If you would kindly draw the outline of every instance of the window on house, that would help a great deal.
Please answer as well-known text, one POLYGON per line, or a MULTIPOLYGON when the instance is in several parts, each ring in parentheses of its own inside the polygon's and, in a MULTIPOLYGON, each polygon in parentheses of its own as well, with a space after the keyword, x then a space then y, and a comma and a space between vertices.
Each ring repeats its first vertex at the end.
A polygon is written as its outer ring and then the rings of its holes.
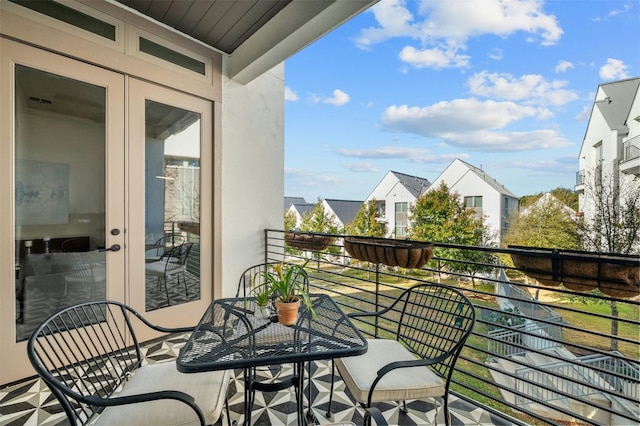
POLYGON ((408 202, 402 202, 398 203, 395 203, 395 225, 394 227, 395 231, 395 237, 398 238, 407 236, 408 220, 408 202))
POLYGON ((386 214, 386 203, 383 199, 382 201, 376 201, 376 209, 378 218, 385 218, 386 214))
POLYGON ((482 215, 482 196, 465 196, 464 199, 464 204, 465 208, 474 210, 477 217, 481 217, 482 215))

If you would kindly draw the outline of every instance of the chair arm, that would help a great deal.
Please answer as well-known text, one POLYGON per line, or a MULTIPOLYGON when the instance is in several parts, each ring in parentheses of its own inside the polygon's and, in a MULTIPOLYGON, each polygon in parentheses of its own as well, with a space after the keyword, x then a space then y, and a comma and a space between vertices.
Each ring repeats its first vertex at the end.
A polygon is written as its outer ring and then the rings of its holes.
POLYGON ((424 359, 419 359, 393 362, 388 364, 383 367, 377 372, 378 380, 384 375, 388 373, 393 370, 400 368, 407 368, 419 366, 426 366, 438 363, 442 361, 441 357, 436 358, 424 359))
POLYGON ((374 419, 376 426, 384 426, 388 425, 386 420, 378 408, 374 407, 365 408, 365 414, 363 424, 370 424, 370 419, 374 419))
POLYGON ((135 310, 127 306, 122 305, 137 318, 150 328, 160 332, 169 333, 178 333, 191 332, 195 330, 195 325, 182 327, 173 328, 156 325, 152 323, 135 310))
POLYGON ((179 391, 167 390, 169 391, 160 391, 156 392, 108 398, 100 398, 92 396, 82 398, 87 403, 98 406, 116 406, 133 404, 137 403, 168 399, 176 400, 185 404, 192 408, 196 415, 198 416, 200 424, 203 426, 206 424, 204 416, 201 410, 195 403, 195 399, 189 394, 179 391))

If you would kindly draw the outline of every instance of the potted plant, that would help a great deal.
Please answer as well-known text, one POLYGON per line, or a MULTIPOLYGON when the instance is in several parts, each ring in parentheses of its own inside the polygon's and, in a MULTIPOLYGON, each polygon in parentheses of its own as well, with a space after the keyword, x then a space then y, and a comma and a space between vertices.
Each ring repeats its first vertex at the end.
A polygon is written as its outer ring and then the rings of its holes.
POLYGON ((255 287, 256 294, 264 294, 268 299, 275 298, 274 303, 278 316, 278 321, 284 325, 293 325, 296 321, 300 304, 302 303, 313 312, 313 308, 310 299, 308 291, 308 285, 304 265, 288 264, 281 262, 270 267, 270 269, 264 272, 265 282, 255 287))
POLYGON ((255 295, 255 303, 257 308, 254 314, 256 318, 261 319, 268 319, 270 316, 269 303, 271 302, 271 298, 268 292, 263 288, 255 289, 251 292, 255 295))

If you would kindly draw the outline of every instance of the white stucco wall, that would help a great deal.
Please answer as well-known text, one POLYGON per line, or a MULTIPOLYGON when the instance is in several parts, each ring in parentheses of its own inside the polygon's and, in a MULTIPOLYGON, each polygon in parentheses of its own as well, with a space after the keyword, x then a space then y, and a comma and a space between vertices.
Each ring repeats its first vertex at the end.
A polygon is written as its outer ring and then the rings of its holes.
MULTIPOLYGON (((221 146, 214 151, 220 158, 213 159, 218 170, 214 171, 216 178, 214 194, 219 194, 219 199, 214 200, 216 220, 214 232, 220 233, 213 238, 220 246, 215 248, 220 255, 221 275, 223 296, 235 295, 239 274, 248 266, 263 261, 264 251, 264 228, 283 229, 282 201, 284 197, 284 64, 279 65, 246 85, 242 85, 226 77, 226 57, 223 61, 223 101, 221 107, 221 127, 220 132, 221 146)), ((220 107, 214 112, 219 113, 220 107)))
MULTIPOLYGON (((408 203, 408 211, 416 203, 416 197, 404 187, 398 179, 392 172, 388 172, 385 176, 368 197, 365 202, 375 199, 377 201, 385 200, 385 216, 384 221, 387 227, 387 237, 393 237, 395 229, 395 204, 404 202, 408 203)), ((408 214, 410 221, 410 211, 408 214)))
MULTIPOLYGON (((611 129, 595 103, 589 122, 579 156, 579 170, 585 173, 584 184, 577 187, 583 189, 579 194, 579 210, 584 212, 585 218, 589 218, 594 207, 594 200, 588 197, 594 184, 594 175, 597 165, 602 164, 602 175, 604 182, 610 181, 615 176, 618 180, 618 184, 622 187, 640 184, 633 174, 619 172, 618 163, 623 160, 623 146, 624 142, 640 136, 640 123, 635 118, 640 116, 640 96, 636 95, 629 114, 625 122, 628 128, 628 133, 620 133, 616 130, 611 129), (601 159, 598 159, 598 144, 602 144, 601 159)), ((595 98, 595 102, 604 102, 607 95, 600 86, 595 98)), ((624 195, 626 191, 622 189, 620 194, 624 195)))

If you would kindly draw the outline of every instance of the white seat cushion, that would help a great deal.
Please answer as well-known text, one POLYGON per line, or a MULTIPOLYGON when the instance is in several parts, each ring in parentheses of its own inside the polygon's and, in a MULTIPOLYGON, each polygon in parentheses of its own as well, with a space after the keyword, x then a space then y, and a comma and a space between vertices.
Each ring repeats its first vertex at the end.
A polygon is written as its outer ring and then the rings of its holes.
MULTIPOLYGON (((364 354, 359 356, 336 359, 335 363, 344 382, 358 402, 367 403, 369 391, 379 369, 392 362, 408 360, 416 360, 415 356, 398 342, 394 340, 378 339, 368 340, 368 351, 364 354)), ((444 396, 445 389, 444 381, 435 373, 427 367, 411 367, 397 369, 387 373, 376 386, 373 395, 372 402, 397 401, 444 396)))
MULTIPOLYGON (((194 397, 196 403, 204 414, 206 424, 213 424, 219 419, 224 403, 230 376, 230 370, 198 373, 181 373, 177 371, 175 362, 165 362, 143 366, 128 380, 119 396, 123 396, 167 390, 173 390, 182 391, 194 397)), ((151 426, 162 425, 199 425, 199 421, 194 411, 184 403, 174 400, 165 399, 161 400, 106 408, 96 421, 95 425, 147 425, 151 426)))

